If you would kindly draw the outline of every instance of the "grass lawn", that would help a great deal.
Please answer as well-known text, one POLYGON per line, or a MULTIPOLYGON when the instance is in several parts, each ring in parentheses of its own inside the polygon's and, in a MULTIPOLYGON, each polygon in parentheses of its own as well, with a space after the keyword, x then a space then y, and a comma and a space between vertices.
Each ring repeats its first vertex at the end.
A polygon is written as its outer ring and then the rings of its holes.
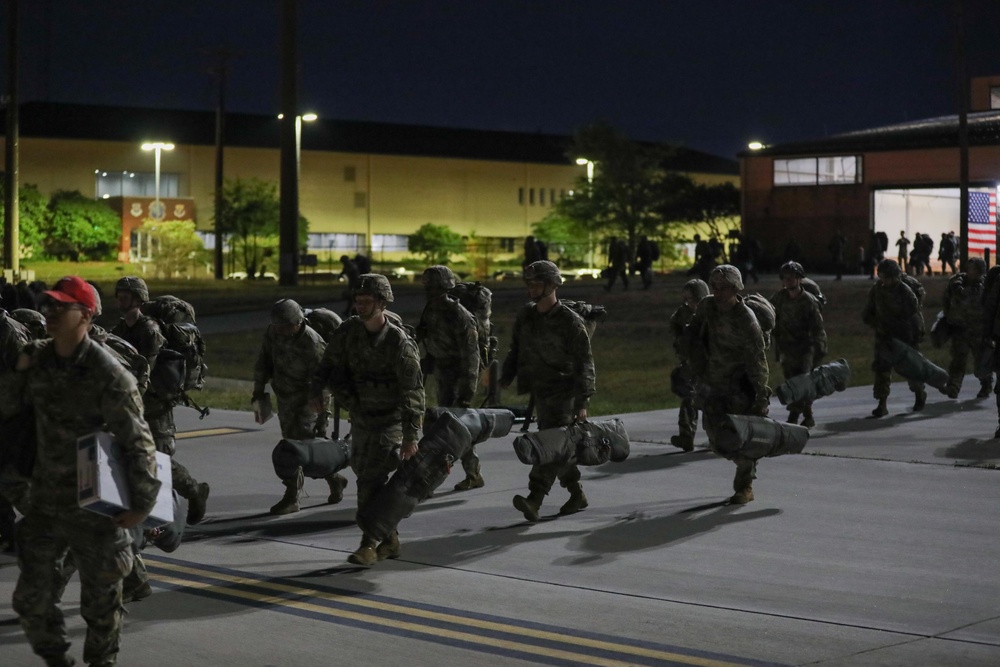
MULTIPOLYGON (((608 317, 595 334, 593 344, 597 374, 597 392, 592 401, 591 412, 595 415, 652 410, 678 406, 679 400, 669 392, 669 374, 675 364, 668 324, 670 315, 680 304, 680 290, 686 279, 682 275, 659 276, 652 289, 605 292, 599 282, 589 281, 566 285, 559 293, 565 297, 606 306, 608 317)), ((854 277, 838 282, 820 277, 818 281, 828 299, 824 312, 829 340, 829 360, 846 358, 853 370, 851 386, 870 385, 873 333, 861 323, 860 314, 872 282, 854 277)), ((191 285, 175 284, 173 293, 194 302, 200 315, 252 308, 266 310, 279 295, 320 301, 340 292, 330 286, 305 286, 285 291, 274 285, 191 285)), ((252 367, 266 322, 262 321, 258 331, 207 336, 210 376, 252 380, 252 367)), ((503 352, 507 346, 516 310, 526 301, 525 291, 514 281, 491 284, 494 291, 493 322, 503 352)), ((195 399, 217 408, 249 409, 249 389, 244 393, 212 389, 195 399)), ((922 278, 927 294, 923 312, 928 326, 940 308, 947 277, 922 278)), ((399 295, 396 310, 411 324, 419 318, 420 300, 403 296, 418 291, 416 285, 393 286, 399 295)), ((747 287, 768 297, 781 286, 776 276, 764 276, 760 282, 747 287)), ((935 350, 926 340, 921 350, 938 365, 947 368, 948 350, 935 350)), ((772 371, 770 384, 773 388, 784 381, 770 352, 772 371)), ((507 391, 502 399, 505 404, 526 403, 525 399, 507 391)), ((153 294, 162 294, 167 285, 151 284, 153 294)), ((428 382, 428 403, 433 403, 433 382, 428 382)))

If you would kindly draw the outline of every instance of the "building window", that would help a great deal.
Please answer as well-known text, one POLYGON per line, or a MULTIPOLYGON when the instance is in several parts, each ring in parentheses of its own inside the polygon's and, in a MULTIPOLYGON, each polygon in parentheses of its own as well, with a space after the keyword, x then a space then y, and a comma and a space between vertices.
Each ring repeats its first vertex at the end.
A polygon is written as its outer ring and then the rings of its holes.
POLYGON ((786 159, 775 159, 773 163, 774 174, 773 181, 775 186, 826 185, 831 184, 856 184, 862 182, 862 158, 858 156, 824 156, 822 157, 786 159))
MULTIPOLYGON (((95 170, 95 189, 97 198, 122 197, 156 197, 155 172, 142 172, 95 170)), ((160 173, 160 197, 179 197, 179 187, 180 175, 176 173, 160 173)))
POLYGON ((310 233, 308 236, 308 249, 311 251, 324 250, 332 252, 336 252, 340 251, 344 254, 347 254, 360 251, 364 249, 363 242, 365 237, 360 234, 334 233, 310 233))
POLYGON ((539 191, 539 205, 544 206, 545 204, 545 198, 546 192, 544 188, 540 188, 539 191))
POLYGON ((518 190, 518 203, 523 206, 525 202, 525 188, 521 186, 518 190))
POLYGON ((498 239, 500 245, 501 251, 506 252, 514 252, 516 244, 517 239, 508 237, 502 237, 498 239))
POLYGON ((367 208, 367 192, 354 192, 354 208, 367 208))
POLYGON ((556 191, 553 187, 553 189, 550 189, 550 205, 555 205, 557 200, 556 199, 556 191))
POLYGON ((530 187, 529 192, 529 204, 533 206, 535 205, 535 189, 530 187))
POLYGON ((344 182, 356 182, 356 167, 352 166, 344 166, 344 182))
POLYGON ((996 110, 1000 109, 1000 86, 992 86, 990 89, 990 110, 996 110))
POLYGON ((372 234, 372 253, 377 252, 386 251, 390 252, 397 251, 404 252, 408 250, 408 235, 403 235, 372 234))

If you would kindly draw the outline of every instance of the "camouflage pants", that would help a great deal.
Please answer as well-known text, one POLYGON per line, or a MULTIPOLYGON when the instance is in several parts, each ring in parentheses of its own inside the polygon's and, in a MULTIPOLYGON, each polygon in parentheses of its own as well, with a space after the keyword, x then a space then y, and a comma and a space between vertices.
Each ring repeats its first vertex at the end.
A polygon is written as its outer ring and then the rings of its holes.
POLYGON ((176 428, 171 408, 154 416, 144 415, 150 428, 157 451, 168 454, 171 458, 172 487, 182 497, 190 499, 196 496, 198 491, 198 483, 184 466, 175 460, 176 443, 175 438, 176 428))
POLYGON ((64 618, 60 606, 64 582, 64 561, 70 555, 78 570, 81 584, 81 613, 87 624, 84 654, 84 661, 91 664, 114 664, 119 650, 123 613, 121 593, 123 577, 132 569, 133 559, 128 534, 106 517, 81 509, 52 513, 31 509, 18 532, 20 574, 13 597, 13 608, 20 618, 21 625, 35 653, 44 658, 58 659, 69 649, 64 618))
MULTIPOLYGON (((579 490, 581 476, 578 466, 574 463, 534 464, 529 473, 529 492, 547 495, 558 478, 561 486, 572 491, 579 490)), ((561 397, 539 391, 532 393, 539 430, 562 427, 571 424, 575 417, 573 397, 561 397)))
POLYGON ((740 392, 730 392, 724 393, 720 392, 711 394, 705 401, 703 407, 703 426, 709 439, 710 446, 715 453, 733 462, 737 467, 733 483, 734 490, 738 491, 749 486, 756 477, 756 461, 742 456, 725 453, 715 447, 716 433, 725 415, 750 415, 752 403, 746 395, 740 392))
MULTIPOLYGON (((800 375, 808 373, 813 369, 814 359, 811 350, 804 353, 782 353, 780 356, 780 362, 784 378, 786 381, 791 378, 800 375)), ((790 413, 801 413, 811 409, 812 401, 806 400, 789 403, 787 407, 790 413)))
MULTIPOLYGON (((317 437, 316 431, 319 414, 310 408, 307 396, 300 399, 288 399, 278 396, 278 417, 280 425, 282 438, 298 440, 317 437)), ((321 431, 320 436, 325 435, 321 431)))
POLYGON ((350 465, 357 478, 357 505, 359 511, 369 504, 376 495, 386 484, 391 473, 399 467, 399 458, 398 451, 402 441, 402 426, 398 423, 387 425, 377 429, 361 427, 354 423, 351 430, 351 440, 352 448, 350 465))
MULTIPOLYGON (((873 398, 880 401, 887 399, 890 394, 890 389, 892 377, 892 365, 885 360, 891 357, 886 348, 886 343, 876 338, 874 353, 874 360, 871 367, 874 372, 873 398)), ((908 387, 915 394, 925 390, 925 384, 921 382, 908 381, 908 387)), ((917 350, 915 342, 912 347, 917 350)))
POLYGON ((689 396, 682 398, 678 418, 679 432, 681 436, 687 436, 693 438, 697 430, 698 414, 698 410, 694 405, 694 398, 689 396))
MULTIPOLYGON (((983 351, 982 340, 977 332, 971 332, 967 329, 953 330, 950 351, 951 358, 948 369, 949 375, 949 386, 960 391, 966 372, 968 359, 971 353, 973 361, 973 368, 974 372, 978 369, 981 355, 983 351)), ((982 387, 992 387, 992 372, 989 377, 979 378, 982 387)))
MULTIPOLYGON (((435 359, 433 375, 436 381, 437 405, 444 407, 470 407, 477 387, 474 379, 471 383, 468 378, 461 375, 457 372, 458 364, 452 359, 435 359)), ((462 467, 468 477, 476 477, 481 471, 480 461, 473 445, 461 458, 462 467)))

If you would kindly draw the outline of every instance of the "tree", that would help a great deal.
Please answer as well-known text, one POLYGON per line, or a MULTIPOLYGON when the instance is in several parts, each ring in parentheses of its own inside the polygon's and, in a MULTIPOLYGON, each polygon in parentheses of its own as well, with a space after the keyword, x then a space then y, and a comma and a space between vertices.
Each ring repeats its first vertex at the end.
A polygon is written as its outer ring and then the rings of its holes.
POLYGON ((677 219, 696 225, 704 225, 709 237, 725 238, 729 230, 739 228, 740 204, 740 190, 732 183, 709 185, 691 182, 682 189, 675 203, 677 219))
POLYGON ((574 159, 583 158, 595 163, 594 175, 592 183, 583 174, 577 181, 574 196, 561 200, 555 209, 557 213, 577 223, 589 231, 627 238, 630 247, 634 248, 637 237, 642 234, 654 235, 662 222, 658 208, 662 195, 660 181, 664 175, 663 162, 674 153, 669 146, 640 144, 631 141, 605 123, 588 126, 576 133, 568 156, 574 159))
POLYGON ((141 228, 141 232, 148 235, 152 243, 155 272, 158 277, 171 277, 185 273, 190 266, 204 258, 205 252, 204 243, 196 233, 194 223, 190 221, 160 221, 146 220, 141 228))
POLYGON ((408 249, 415 254, 422 255, 429 264, 447 264, 452 254, 463 252, 462 236, 443 225, 437 225, 427 222, 414 233, 408 236, 408 249))
POLYGON ((120 217, 102 201, 89 198, 78 191, 57 191, 50 200, 47 207, 48 213, 42 229, 45 239, 45 253, 55 258, 76 261, 88 259, 109 259, 114 257, 121 238, 122 230, 120 217))
POLYGON ((541 221, 532 225, 532 232, 535 237, 547 244, 550 256, 558 256, 560 263, 567 266, 584 261, 588 250, 588 229, 578 221, 555 211, 550 213, 541 221))
MULTIPOLYGON (((25 184, 19 187, 19 202, 18 209, 20 258, 28 259, 44 253, 44 235, 43 230, 47 214, 47 200, 34 184, 25 184)), ((4 215, 4 198, 5 184, 0 179, 0 215, 4 215)), ((4 238, 4 229, 0 224, 0 245, 4 238)))
MULTIPOLYGON (((277 252, 279 245, 280 203, 276 185, 256 178, 243 179, 237 178, 225 180, 222 193, 221 226, 223 233, 232 235, 231 250, 239 255, 247 275, 251 279, 263 274, 265 262, 277 252)), ((299 215, 299 247, 308 245, 308 220, 299 215)))

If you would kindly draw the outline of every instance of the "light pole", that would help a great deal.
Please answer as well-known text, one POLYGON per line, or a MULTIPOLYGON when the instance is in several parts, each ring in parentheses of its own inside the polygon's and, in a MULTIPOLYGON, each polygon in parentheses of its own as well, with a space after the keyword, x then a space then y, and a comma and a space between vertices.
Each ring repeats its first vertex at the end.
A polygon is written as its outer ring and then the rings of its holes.
MULTIPOLYGON (((300 172, 301 150, 302 121, 311 122, 318 120, 318 115, 314 113, 308 113, 301 115, 297 115, 295 119, 295 139, 296 161, 296 186, 298 186, 300 172)), ((284 114, 278 114, 278 120, 284 119, 284 114)))
MULTIPOLYGON (((576 165, 586 166, 588 185, 588 197, 591 197, 592 193, 593 180, 594 176, 595 162, 586 158, 581 157, 576 159, 576 165)), ((594 268, 594 250, 592 236, 592 231, 588 230, 588 268, 594 268)))
POLYGON ((174 143, 158 142, 148 142, 141 145, 143 150, 148 151, 154 151, 155 157, 155 198, 153 203, 150 207, 150 218, 157 220, 162 220, 165 216, 165 208, 160 199, 160 176, 161 152, 165 150, 168 151, 175 149, 174 143))

